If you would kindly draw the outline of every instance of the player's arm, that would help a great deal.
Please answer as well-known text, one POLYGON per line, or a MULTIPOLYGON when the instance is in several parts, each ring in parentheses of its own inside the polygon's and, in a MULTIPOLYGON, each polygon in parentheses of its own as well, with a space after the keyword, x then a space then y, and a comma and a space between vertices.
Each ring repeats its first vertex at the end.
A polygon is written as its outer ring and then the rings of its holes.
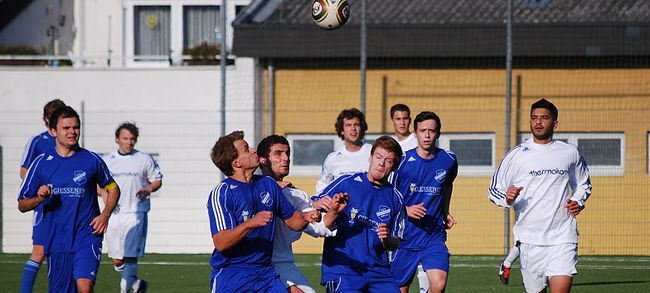
POLYGON ((514 200, 519 193, 517 190, 508 190, 512 187, 512 177, 511 179, 509 169, 514 162, 514 158, 521 148, 517 147, 513 149, 505 156, 492 177, 488 190, 488 199, 495 204, 502 207, 511 207, 514 200))
POLYGON ((24 213, 30 211, 34 209, 48 198, 51 194, 51 187, 48 185, 41 185, 37 191, 36 196, 26 198, 22 198, 18 200, 18 208, 20 212, 24 213))
POLYGON ((19 175, 20 173, 20 178, 23 179, 24 179, 27 173, 28 169, 24 167, 21 166, 20 168, 19 175))
POLYGON ((592 185, 591 185, 589 173, 586 163, 583 157, 578 152, 578 159, 570 175, 569 183, 572 191, 573 191, 571 198, 567 201, 566 206, 572 216, 576 216, 584 209, 586 200, 588 199, 591 194, 592 185))
POLYGON ((397 249, 399 247, 400 239, 394 235, 390 235, 390 232, 388 226, 384 223, 382 223, 378 225, 377 230, 377 234, 378 236, 381 241, 384 248, 389 251, 393 251, 397 249))
POLYGON ((162 185, 162 180, 158 179, 147 185, 137 192, 137 197, 142 200, 145 199, 150 196, 150 194, 158 190, 162 185))
POLYGON ((222 252, 233 247, 243 240, 253 229, 267 225, 272 219, 272 211, 259 211, 256 215, 233 228, 234 229, 227 229, 219 231, 212 236, 214 246, 217 251, 222 252))
POLYGON ((105 200, 105 206, 101 213, 91 221, 90 226, 94 227, 93 228, 93 234, 101 234, 105 233, 108 226, 108 221, 119 200, 120 194, 120 190, 118 185, 114 180, 110 180, 108 184, 103 188, 107 192, 105 200))
POLYGON ((446 229, 451 229, 456 223, 455 219, 453 217, 450 213, 450 207, 451 197, 453 190, 453 183, 450 183, 443 188, 443 197, 442 208, 443 220, 445 224, 446 229))
POLYGON ((345 193, 338 193, 333 196, 332 201, 330 205, 330 209, 323 217, 323 223, 328 229, 332 229, 338 216, 342 213, 348 202, 349 198, 349 194, 345 193))

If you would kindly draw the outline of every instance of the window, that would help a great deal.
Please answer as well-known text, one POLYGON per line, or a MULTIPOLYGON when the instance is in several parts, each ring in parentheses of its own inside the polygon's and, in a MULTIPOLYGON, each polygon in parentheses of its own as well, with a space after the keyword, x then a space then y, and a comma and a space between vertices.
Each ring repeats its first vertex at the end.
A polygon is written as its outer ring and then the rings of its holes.
POLYGON ((291 171, 290 175, 294 177, 313 176, 319 176, 321 171, 322 164, 327 156, 343 143, 335 134, 291 134, 286 136, 291 148, 291 171))
POLYGON ((156 55, 168 56, 170 48, 171 25, 170 16, 170 6, 136 6, 134 9, 134 55, 139 56, 143 56, 144 58, 135 60, 149 60, 156 55))
POLYGON ((183 6, 183 48, 192 48, 205 43, 209 45, 216 45, 218 42, 215 30, 221 26, 220 14, 220 10, 219 6, 183 6))
MULTIPOLYGON (((585 159, 589 168, 591 176, 624 176, 624 145, 625 147, 624 133, 554 133, 554 139, 563 141, 577 146, 581 154, 585 159)), ((531 133, 522 133, 519 140, 523 141, 532 137, 531 133)))
MULTIPOLYGON (((136 67, 167 67, 171 65, 194 64, 216 64, 212 62, 190 62, 189 58, 196 58, 203 61, 209 56, 218 55, 220 41, 215 30, 222 25, 221 14, 221 1, 215 0, 124 0, 125 9, 124 26, 125 30, 124 45, 127 66, 136 67), (189 48, 195 48, 193 54, 183 54, 189 48)), ((243 10, 252 0, 234 0, 228 2, 227 12, 228 22, 226 37, 227 43, 232 44, 233 31, 230 22, 235 19, 237 13, 243 10)), ((233 64, 235 59, 229 59, 227 64, 233 64)))
POLYGON ((449 150, 455 154, 457 158, 459 166, 459 176, 491 176, 494 169, 495 145, 495 137, 494 133, 445 133, 443 132, 438 140, 438 147, 449 150))
MULTIPOLYGON (((494 169, 494 133, 476 133, 464 134, 444 133, 438 141, 439 147, 450 150, 455 153, 459 161, 459 176, 491 176, 494 169)), ((291 150, 291 176, 297 177, 304 176, 316 176, 320 175, 322 164, 327 155, 343 145, 342 140, 334 134, 288 134, 287 138, 290 144, 291 150)), ((365 134, 365 142, 371 144, 379 137, 385 135, 391 136, 391 134, 379 134, 365 134)))

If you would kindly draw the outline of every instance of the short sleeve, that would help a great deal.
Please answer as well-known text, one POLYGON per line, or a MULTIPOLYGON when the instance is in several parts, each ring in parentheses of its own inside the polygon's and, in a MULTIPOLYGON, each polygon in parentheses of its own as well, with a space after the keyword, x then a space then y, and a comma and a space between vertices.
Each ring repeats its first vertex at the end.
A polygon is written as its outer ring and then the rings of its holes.
POLYGON ((227 184, 221 183, 211 191, 207 203, 207 207, 210 223, 211 232, 213 236, 220 231, 236 228, 237 224, 232 214, 232 198, 227 184))

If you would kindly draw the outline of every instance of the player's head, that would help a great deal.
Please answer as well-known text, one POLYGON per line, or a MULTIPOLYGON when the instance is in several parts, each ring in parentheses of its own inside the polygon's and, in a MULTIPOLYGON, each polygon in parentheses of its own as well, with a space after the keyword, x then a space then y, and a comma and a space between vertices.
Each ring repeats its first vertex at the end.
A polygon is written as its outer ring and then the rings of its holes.
POLYGON ((390 136, 381 136, 373 143, 369 160, 369 165, 368 176, 372 179, 381 181, 386 179, 390 173, 392 171, 396 170, 402 158, 403 154, 402 150, 398 142, 390 136))
POLYGON ((419 113, 416 117, 414 121, 414 131, 418 142, 418 146, 423 149, 430 149, 435 146, 436 140, 439 138, 441 129, 441 124, 439 116, 433 112, 429 111, 424 111, 419 113))
POLYGON ((391 107, 390 111, 390 115, 393 126, 396 134, 403 136, 406 136, 410 134, 409 128, 411 123, 410 109, 407 105, 403 104, 396 104, 391 107))
POLYGON ((259 166, 258 157, 254 148, 249 148, 248 144, 244 139, 244 131, 235 131, 227 135, 220 137, 211 150, 211 158, 215 166, 219 168, 226 176, 232 176, 236 170, 254 170, 259 166))
POLYGON ((81 122, 78 114, 71 106, 64 106, 55 110, 49 117, 50 131, 57 141, 57 146, 60 145, 67 148, 76 148, 80 135, 80 124, 81 122))
POLYGON ((354 143, 359 142, 363 139, 368 128, 367 124, 365 120, 365 115, 359 110, 355 108, 347 109, 340 112, 337 118, 335 125, 335 129, 338 136, 344 141, 354 143))
POLYGON ((289 174, 290 170, 290 148, 289 143, 284 136, 276 135, 270 135, 261 140, 257 147, 258 154, 260 163, 260 167, 264 175, 270 176, 278 180, 281 180, 289 174))
POLYGON ((64 102, 62 100, 58 99, 54 99, 45 104, 45 105, 43 109, 43 116, 42 118, 44 122, 46 127, 49 129, 49 120, 54 111, 61 107, 66 106, 64 102))
POLYGON ((544 141, 551 139, 553 135, 554 131, 558 124, 558 110, 554 104, 545 99, 541 99, 531 105, 530 122, 531 133, 537 140, 544 141))
POLYGON ((116 129, 115 134, 115 142, 118 144, 119 150, 122 154, 128 154, 132 152, 137 141, 139 134, 139 129, 134 123, 128 122, 124 122, 116 129))

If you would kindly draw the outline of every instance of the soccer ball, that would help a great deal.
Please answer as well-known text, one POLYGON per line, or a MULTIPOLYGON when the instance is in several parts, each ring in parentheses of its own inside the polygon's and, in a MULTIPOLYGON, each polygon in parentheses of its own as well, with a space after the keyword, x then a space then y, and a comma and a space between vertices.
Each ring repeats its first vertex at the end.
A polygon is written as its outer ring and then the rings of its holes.
POLYGON ((332 30, 338 28, 346 23, 350 14, 350 8, 347 0, 314 0, 312 6, 312 19, 321 29, 332 30))

